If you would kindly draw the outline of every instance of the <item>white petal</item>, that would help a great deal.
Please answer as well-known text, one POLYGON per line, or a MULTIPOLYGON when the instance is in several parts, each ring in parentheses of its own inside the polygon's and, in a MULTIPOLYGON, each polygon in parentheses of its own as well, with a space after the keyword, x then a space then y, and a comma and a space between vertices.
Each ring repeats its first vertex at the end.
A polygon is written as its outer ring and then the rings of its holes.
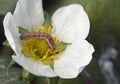
POLYGON ((20 43, 18 30, 16 29, 18 29, 14 23, 13 21, 13 17, 11 13, 10 12, 8 13, 7 14, 4 19, 3 23, 4 27, 5 35, 10 45, 14 51, 17 55, 21 53, 21 48, 20 43))
POLYGON ((78 75, 83 69, 86 65, 88 65, 92 58, 92 54, 94 51, 94 50, 93 46, 86 41, 87 40, 81 40, 83 41, 79 40, 78 40, 76 41, 72 44, 73 45, 68 46, 66 50, 62 53, 59 55, 58 59, 55 59, 54 69, 57 75, 61 77, 62 78, 74 78, 78 76, 78 75))
POLYGON ((65 42, 72 42, 76 40, 78 38, 85 39, 87 36, 89 32, 90 22, 89 24, 89 19, 86 13, 81 5, 75 4, 70 5, 65 7, 63 7, 59 9, 53 14, 52 19, 53 31, 54 32, 56 36, 58 36, 59 39, 65 42))
POLYGON ((18 0, 15 11, 14 12, 13 16, 17 26, 22 26, 20 27, 29 28, 27 29, 32 28, 39 28, 39 26, 43 23, 44 19, 44 16, 42 6, 42 0, 18 0))
POLYGON ((21 55, 22 56, 12 56, 13 59, 25 69, 31 73, 37 76, 42 76, 51 77, 55 77, 56 75, 52 69, 51 70, 50 66, 42 64, 41 62, 38 62, 34 60, 21 55))

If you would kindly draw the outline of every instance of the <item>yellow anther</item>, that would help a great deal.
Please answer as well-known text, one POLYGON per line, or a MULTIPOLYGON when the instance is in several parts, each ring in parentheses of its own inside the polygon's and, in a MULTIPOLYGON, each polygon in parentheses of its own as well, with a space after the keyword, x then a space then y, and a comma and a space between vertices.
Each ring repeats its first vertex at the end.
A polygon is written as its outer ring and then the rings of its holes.
POLYGON ((52 27, 50 25, 46 30, 45 32, 48 33, 50 33, 52 29, 52 27))
POLYGON ((42 31, 44 31, 44 26, 42 26, 44 25, 40 26, 39 30, 42 31))

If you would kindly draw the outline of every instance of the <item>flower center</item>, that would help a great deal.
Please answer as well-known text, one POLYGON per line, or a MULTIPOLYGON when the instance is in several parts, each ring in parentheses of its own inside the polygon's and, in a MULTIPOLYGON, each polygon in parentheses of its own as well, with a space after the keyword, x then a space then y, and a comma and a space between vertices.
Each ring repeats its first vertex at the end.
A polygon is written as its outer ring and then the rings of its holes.
POLYGON ((57 56, 57 54, 61 52, 67 47, 67 43, 61 42, 54 37, 54 39, 50 34, 52 28, 51 26, 45 29, 44 26, 41 26, 39 32, 35 32, 32 28, 31 32, 24 32, 24 33, 20 35, 20 37, 22 48, 22 53, 26 56, 34 59, 35 60, 42 62, 43 64, 50 65, 52 66, 54 62, 54 60, 57 56))
POLYGON ((41 39, 27 39, 29 40, 22 41, 22 49, 23 47, 22 51, 25 56, 35 58, 33 59, 38 60, 41 59, 39 60, 43 59, 44 56, 48 50, 50 50, 49 46, 46 41, 47 40, 41 39))

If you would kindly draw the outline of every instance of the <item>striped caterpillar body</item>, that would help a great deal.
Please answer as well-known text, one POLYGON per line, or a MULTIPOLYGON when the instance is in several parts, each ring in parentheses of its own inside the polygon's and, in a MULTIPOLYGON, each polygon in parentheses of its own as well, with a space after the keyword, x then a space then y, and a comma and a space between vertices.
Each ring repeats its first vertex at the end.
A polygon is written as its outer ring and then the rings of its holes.
POLYGON ((44 32, 27 32, 25 33, 20 35, 20 39, 23 40, 34 39, 34 38, 38 39, 42 39, 46 40, 48 44, 51 49, 51 51, 55 50, 56 48, 55 44, 52 37, 48 34, 44 32))

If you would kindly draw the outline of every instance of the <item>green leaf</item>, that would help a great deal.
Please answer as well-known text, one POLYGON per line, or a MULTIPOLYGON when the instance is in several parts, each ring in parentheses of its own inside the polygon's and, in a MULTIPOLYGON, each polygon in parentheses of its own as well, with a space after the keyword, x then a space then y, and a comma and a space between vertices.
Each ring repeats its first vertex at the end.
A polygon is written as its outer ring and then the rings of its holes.
POLYGON ((29 84, 31 80, 33 80, 35 76, 30 73, 24 69, 23 70, 22 77, 24 81, 25 81, 29 84))
POLYGON ((12 58, 10 63, 9 63, 7 67, 7 71, 16 63, 12 58))
POLYGON ((10 61, 10 58, 6 57, 4 57, 0 56, 0 84, 26 84, 26 81, 24 81, 20 79, 20 75, 22 72, 21 68, 11 67, 13 68, 10 68, 7 72, 7 66, 10 61))
POLYGON ((15 8, 15 6, 18 0, 0 0, 0 15, 4 15, 8 12, 13 12, 15 8))
POLYGON ((3 45, 9 47, 10 47, 9 42, 7 40, 3 42, 3 45))
POLYGON ((19 34, 23 34, 24 33, 28 31, 24 28, 19 26, 18 26, 17 25, 19 34))

